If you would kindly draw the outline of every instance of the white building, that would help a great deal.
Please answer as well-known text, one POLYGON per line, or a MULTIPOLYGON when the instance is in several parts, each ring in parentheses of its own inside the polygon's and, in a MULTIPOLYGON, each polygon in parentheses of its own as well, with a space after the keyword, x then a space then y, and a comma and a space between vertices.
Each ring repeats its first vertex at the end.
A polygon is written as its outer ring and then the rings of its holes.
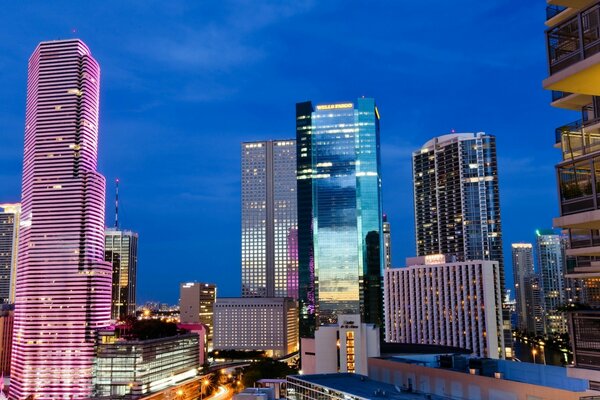
POLYGON ((498 261, 481 260, 445 263, 445 255, 433 255, 406 259, 408 267, 385 270, 385 330, 387 342, 430 344, 453 346, 468 349, 480 357, 501 358, 503 345, 501 293, 498 261))
POLYGON ((290 298, 218 298, 214 306, 214 327, 213 346, 215 350, 265 351, 268 357, 280 357, 297 351, 299 334, 298 327, 298 311, 296 301, 290 298))
POLYGON ((345 315, 340 314, 336 325, 321 325, 315 332, 315 338, 302 338, 301 353, 302 370, 304 374, 320 374, 325 373, 348 372, 367 375, 367 357, 378 357, 380 353, 380 332, 377 326, 360 322, 360 315, 345 315))

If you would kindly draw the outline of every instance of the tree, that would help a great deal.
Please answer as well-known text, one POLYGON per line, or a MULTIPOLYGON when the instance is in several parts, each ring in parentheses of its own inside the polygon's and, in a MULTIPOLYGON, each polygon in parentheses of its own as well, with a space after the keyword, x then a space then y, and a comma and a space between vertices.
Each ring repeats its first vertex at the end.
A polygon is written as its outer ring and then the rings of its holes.
POLYGON ((162 338, 174 336, 180 332, 175 323, 169 323, 158 320, 139 320, 134 322, 130 332, 132 336, 140 340, 144 340, 162 338))
POLYGON ((256 381, 263 379, 271 379, 284 378, 288 375, 298 374, 298 369, 289 366, 288 364, 268 358, 251 364, 243 369, 242 383, 243 383, 245 387, 253 387, 256 381))

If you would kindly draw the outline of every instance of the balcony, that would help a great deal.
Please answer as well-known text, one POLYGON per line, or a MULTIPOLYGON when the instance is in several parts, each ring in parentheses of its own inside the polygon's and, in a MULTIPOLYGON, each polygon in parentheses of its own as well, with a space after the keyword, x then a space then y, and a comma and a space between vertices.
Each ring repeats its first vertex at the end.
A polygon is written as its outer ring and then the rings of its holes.
MULTIPOLYGON (((574 159, 567 159, 556 166, 559 187, 560 209, 561 217, 554 220, 554 227, 574 229, 600 229, 600 151, 586 156, 574 159)), ((563 135, 563 144, 566 140, 563 135)), ((600 149, 600 141, 597 147, 600 149)))
POLYGON ((555 17, 564 11, 568 8, 564 6, 554 5, 548 5, 546 8, 546 20, 549 20, 555 17))
POLYGON ((552 100, 551 105, 554 107, 572 110, 581 110, 583 107, 592 102, 592 96, 583 94, 558 91, 552 91, 552 100))
POLYGON ((594 3, 597 0, 547 0, 548 7, 549 6, 553 5, 558 6, 569 7, 571 8, 582 9, 587 7, 594 3))
POLYGON ((555 26, 572 17, 578 13, 578 9, 555 5, 548 5, 546 9, 546 17, 545 26, 551 27, 555 26))
POLYGON ((592 102, 580 108, 582 119, 578 120, 555 129, 555 147, 562 149, 563 160, 573 160, 600 151, 600 97, 591 97, 592 102))
MULTIPOLYGON (((600 267, 598 267, 598 257, 593 254, 586 255, 568 256, 566 258, 565 276, 569 278, 589 278, 600 277, 600 267)), ((582 248, 581 250, 586 250, 582 248)))
POLYGON ((600 95, 600 5, 596 4, 553 27, 546 32, 550 75, 543 83, 544 88, 559 91, 592 95, 600 95))

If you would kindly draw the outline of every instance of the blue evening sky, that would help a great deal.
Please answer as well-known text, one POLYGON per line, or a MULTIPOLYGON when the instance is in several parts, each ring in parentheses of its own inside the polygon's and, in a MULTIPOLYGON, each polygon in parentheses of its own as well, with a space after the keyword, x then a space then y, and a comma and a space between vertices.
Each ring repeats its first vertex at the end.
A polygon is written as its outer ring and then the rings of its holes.
MULTIPOLYGON (((39 41, 76 37, 85 41, 102 67, 99 170, 111 181, 120 177, 120 225, 139 232, 138 303, 153 299, 176 304, 179 282, 195 280, 217 283, 220 295, 238 296, 240 287, 240 141, 295 137, 295 102, 302 101, 329 102, 351 100, 363 95, 376 98, 381 116, 384 209, 392 222, 394 266, 401 266, 415 252, 410 153, 434 136, 450 132, 484 131, 497 136, 500 185, 507 281, 512 284, 510 242, 534 240, 534 229, 549 227, 558 211, 554 166, 561 156, 553 146, 554 128, 578 118, 578 114, 549 107, 550 94, 540 87, 547 72, 544 33, 544 0, 383 1, 166 1, 51 1, 4 2, 0 22, 0 202, 19 201, 20 195, 27 61, 39 41)), ((114 189, 108 186, 107 224, 114 224, 112 200, 114 189)))

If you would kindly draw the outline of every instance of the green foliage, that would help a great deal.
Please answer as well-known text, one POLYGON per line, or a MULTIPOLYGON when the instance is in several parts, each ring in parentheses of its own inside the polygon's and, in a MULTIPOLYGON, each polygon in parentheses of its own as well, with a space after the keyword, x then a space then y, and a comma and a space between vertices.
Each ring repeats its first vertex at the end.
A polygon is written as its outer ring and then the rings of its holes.
POLYGON ((266 359, 253 363, 243 369, 242 382, 245 387, 252 387, 257 380, 264 379, 271 379, 284 378, 288 375, 293 375, 298 373, 298 369, 291 367, 286 363, 267 358, 266 359))
POLYGON ((164 322, 160 320, 137 320, 132 324, 131 335, 132 336, 140 340, 154 339, 174 336, 181 332, 180 331, 175 323, 168 322, 164 322))
POLYGON ((209 357, 217 358, 221 359, 242 360, 260 359, 265 357, 265 351, 249 351, 227 350, 216 350, 209 353, 209 357))

